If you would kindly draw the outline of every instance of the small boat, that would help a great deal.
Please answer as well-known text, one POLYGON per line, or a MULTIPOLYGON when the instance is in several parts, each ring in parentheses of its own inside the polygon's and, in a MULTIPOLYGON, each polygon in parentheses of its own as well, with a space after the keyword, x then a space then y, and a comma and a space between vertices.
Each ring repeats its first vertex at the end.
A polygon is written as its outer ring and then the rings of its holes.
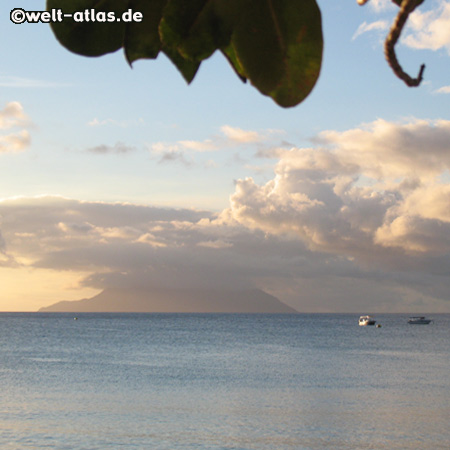
POLYGON ((410 317, 408 321, 409 324, 428 324, 433 321, 431 320, 433 319, 428 319, 423 316, 413 316, 415 317, 410 317))
POLYGON ((368 315, 363 315, 365 316, 360 316, 359 320, 359 324, 360 326, 375 325, 376 321, 372 317, 368 315))

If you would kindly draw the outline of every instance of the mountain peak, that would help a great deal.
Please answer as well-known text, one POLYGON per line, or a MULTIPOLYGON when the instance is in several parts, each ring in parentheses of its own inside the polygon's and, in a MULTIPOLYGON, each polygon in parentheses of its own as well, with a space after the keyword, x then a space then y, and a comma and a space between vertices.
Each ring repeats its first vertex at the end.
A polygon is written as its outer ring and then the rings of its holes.
POLYGON ((273 296, 259 289, 246 289, 242 290, 224 289, 215 289, 137 288, 128 289, 124 288, 107 288, 92 298, 75 301, 62 301, 40 309, 39 312, 136 312, 159 313, 296 313, 297 311, 283 303, 273 296))

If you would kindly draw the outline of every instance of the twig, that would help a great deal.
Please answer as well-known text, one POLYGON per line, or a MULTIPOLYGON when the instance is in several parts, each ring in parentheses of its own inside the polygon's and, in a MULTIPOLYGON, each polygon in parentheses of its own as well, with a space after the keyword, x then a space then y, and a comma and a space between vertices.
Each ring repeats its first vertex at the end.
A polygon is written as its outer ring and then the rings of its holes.
MULTIPOLYGON (((394 73, 410 87, 415 87, 419 86, 423 78, 423 73, 425 69, 425 64, 421 65, 417 78, 413 78, 405 72, 398 61, 394 48, 400 36, 402 30, 409 16, 424 0, 391 0, 399 6, 400 6, 400 10, 392 26, 389 34, 386 39, 384 50, 386 58, 394 73)), ((370 0, 357 0, 358 5, 364 5, 370 0)))
POLYGON ((423 78, 423 74, 425 67, 424 63, 421 66, 417 78, 413 78, 406 73, 398 62, 394 48, 400 36, 402 30, 409 16, 419 4, 423 3, 423 0, 403 0, 400 7, 400 10, 391 28, 390 32, 385 41, 385 55, 388 62, 394 73, 410 87, 414 87, 419 86, 423 78))

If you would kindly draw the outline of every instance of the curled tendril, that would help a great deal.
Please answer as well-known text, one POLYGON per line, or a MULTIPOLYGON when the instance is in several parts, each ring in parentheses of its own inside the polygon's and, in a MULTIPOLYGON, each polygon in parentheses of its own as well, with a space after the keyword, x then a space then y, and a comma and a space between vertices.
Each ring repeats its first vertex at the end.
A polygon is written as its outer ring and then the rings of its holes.
MULTIPOLYGON (((419 86, 423 78, 423 74, 425 67, 424 63, 421 65, 418 76, 413 78, 405 72, 398 61, 395 51, 395 46, 400 36, 402 30, 409 16, 424 0, 391 0, 399 6, 400 6, 400 10, 393 24, 385 42, 384 50, 387 61, 397 77, 404 81, 408 86, 413 87, 419 86)), ((364 5, 370 0, 357 0, 359 5, 364 5)))

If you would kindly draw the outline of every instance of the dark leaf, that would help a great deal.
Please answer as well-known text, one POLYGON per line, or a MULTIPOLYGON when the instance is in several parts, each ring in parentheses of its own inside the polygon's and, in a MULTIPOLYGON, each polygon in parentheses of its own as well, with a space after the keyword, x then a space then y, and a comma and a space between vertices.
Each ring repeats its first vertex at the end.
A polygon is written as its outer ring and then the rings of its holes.
POLYGON ((265 95, 269 95, 279 104, 284 107, 293 106, 299 103, 310 93, 316 82, 320 72, 323 43, 320 11, 315 0, 246 0, 241 20, 236 24, 231 41, 237 57, 250 81, 256 87, 265 95))
POLYGON ((175 50, 171 47, 167 47, 163 46, 162 50, 166 55, 178 69, 183 76, 187 83, 191 82, 195 76, 200 65, 200 62, 190 60, 185 58, 175 49, 175 50))
POLYGON ((128 7, 128 1, 118 0, 47 0, 47 9, 61 9, 65 15, 69 13, 74 14, 73 19, 65 18, 62 22, 52 23, 52 29, 60 43, 71 51, 86 56, 98 56, 115 51, 122 47, 125 32, 126 22, 122 21, 109 21, 112 13, 117 17, 121 17, 123 12, 127 11, 128 7), (83 14, 83 21, 79 16, 83 14), (89 20, 85 20, 87 16, 89 20))
POLYGON ((197 19, 198 16, 207 4, 209 0, 168 0, 163 12, 163 17, 160 24, 160 34, 161 40, 165 46, 176 48, 181 44, 187 35, 190 29, 197 19))
POLYGON ((163 9, 168 0, 129 0, 129 6, 133 11, 137 11, 143 13, 143 20, 140 22, 132 22, 127 25, 125 35, 124 48, 127 59, 130 64, 139 59, 147 58, 152 59, 156 58, 161 48, 161 43, 159 35, 159 26, 162 16, 163 9))
POLYGON ((115 51, 123 46, 127 60, 131 63, 139 58, 156 58, 161 49, 176 66, 188 83, 192 81, 202 61, 219 49, 226 57, 242 81, 249 80, 260 92, 271 97, 280 105, 286 107, 298 104, 309 94, 316 82, 320 72, 323 42, 320 11, 315 0, 47 0, 47 9, 61 8, 64 13, 94 13, 94 19, 80 21, 67 19, 51 26, 58 40, 71 51, 88 56, 97 56, 115 51), (111 14, 121 18, 124 11, 142 12, 143 22, 119 21, 109 21, 111 14))

